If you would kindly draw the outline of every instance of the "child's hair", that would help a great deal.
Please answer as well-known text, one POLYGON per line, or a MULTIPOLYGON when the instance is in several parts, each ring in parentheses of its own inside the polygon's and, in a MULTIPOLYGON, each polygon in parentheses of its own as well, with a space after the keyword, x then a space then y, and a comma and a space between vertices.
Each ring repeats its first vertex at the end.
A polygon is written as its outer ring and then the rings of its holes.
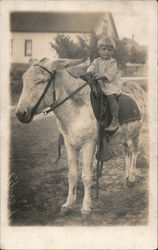
POLYGON ((98 46, 99 48, 104 47, 108 47, 114 49, 116 48, 116 46, 115 42, 113 38, 109 36, 104 36, 100 38, 98 42, 98 46))

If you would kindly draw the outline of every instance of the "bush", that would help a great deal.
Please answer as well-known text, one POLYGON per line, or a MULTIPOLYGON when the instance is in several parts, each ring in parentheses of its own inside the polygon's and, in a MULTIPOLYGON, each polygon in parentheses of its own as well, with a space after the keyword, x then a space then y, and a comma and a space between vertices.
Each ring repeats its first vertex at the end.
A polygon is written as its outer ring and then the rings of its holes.
POLYGON ((22 80, 22 76, 26 70, 27 70, 28 66, 27 64, 11 64, 10 73, 10 93, 11 103, 12 105, 18 102, 18 100, 22 91, 22 87, 23 85, 22 80))

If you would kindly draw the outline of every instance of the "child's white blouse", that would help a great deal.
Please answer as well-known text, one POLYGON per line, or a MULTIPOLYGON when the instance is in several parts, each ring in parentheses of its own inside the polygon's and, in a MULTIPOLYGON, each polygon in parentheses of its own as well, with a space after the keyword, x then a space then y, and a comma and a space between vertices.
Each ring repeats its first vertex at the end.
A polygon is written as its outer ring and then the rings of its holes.
POLYGON ((100 77, 105 76, 109 81, 109 83, 99 80, 100 85, 103 92, 107 95, 116 94, 120 94, 120 81, 121 73, 119 69, 118 68, 116 60, 113 58, 111 58, 107 60, 103 59, 100 57, 97 58, 93 60, 93 61, 87 70, 87 72, 91 72, 92 73, 96 76, 100 77))

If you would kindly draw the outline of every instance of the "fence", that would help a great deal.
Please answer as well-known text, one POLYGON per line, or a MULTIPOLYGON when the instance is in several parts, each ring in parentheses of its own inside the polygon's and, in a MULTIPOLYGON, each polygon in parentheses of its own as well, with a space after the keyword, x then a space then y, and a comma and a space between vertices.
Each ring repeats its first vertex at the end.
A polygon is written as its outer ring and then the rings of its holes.
POLYGON ((148 75, 148 66, 145 64, 127 64, 123 71, 123 76, 132 76, 134 77, 139 76, 144 77, 148 75))

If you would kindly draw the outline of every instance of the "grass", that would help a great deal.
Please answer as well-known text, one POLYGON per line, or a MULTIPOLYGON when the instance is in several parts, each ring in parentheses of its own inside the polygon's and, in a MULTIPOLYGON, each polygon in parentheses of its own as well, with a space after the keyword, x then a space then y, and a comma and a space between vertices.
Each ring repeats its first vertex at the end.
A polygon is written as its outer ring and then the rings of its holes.
MULTIPOLYGON (((10 172, 16 176, 19 182, 15 186, 10 188, 15 197, 15 203, 10 205, 10 211, 16 211, 10 218, 11 225, 49 225, 53 226, 74 225, 84 225, 80 215, 80 210, 82 205, 83 193, 83 185, 81 177, 81 170, 78 171, 79 176, 77 190, 77 199, 72 212, 67 216, 61 217, 60 212, 61 206, 66 200, 68 189, 68 182, 67 177, 68 173, 66 151, 64 146, 62 149, 62 155, 60 160, 57 165, 54 162, 57 156, 57 147, 58 131, 54 117, 50 114, 42 119, 35 119, 29 124, 22 124, 18 122, 12 110, 11 117, 11 132, 10 159, 10 172)), ((140 139, 141 145, 137 161, 137 168, 139 172, 134 187, 124 188, 123 184, 125 165, 122 155, 116 159, 117 163, 113 160, 104 163, 103 174, 100 180, 100 196, 96 202, 96 160, 94 160, 93 169, 92 200, 92 216, 86 225, 90 226, 129 225, 146 225, 148 222, 148 192, 149 152, 148 145, 149 141, 148 137, 147 120, 144 124, 140 139)))

